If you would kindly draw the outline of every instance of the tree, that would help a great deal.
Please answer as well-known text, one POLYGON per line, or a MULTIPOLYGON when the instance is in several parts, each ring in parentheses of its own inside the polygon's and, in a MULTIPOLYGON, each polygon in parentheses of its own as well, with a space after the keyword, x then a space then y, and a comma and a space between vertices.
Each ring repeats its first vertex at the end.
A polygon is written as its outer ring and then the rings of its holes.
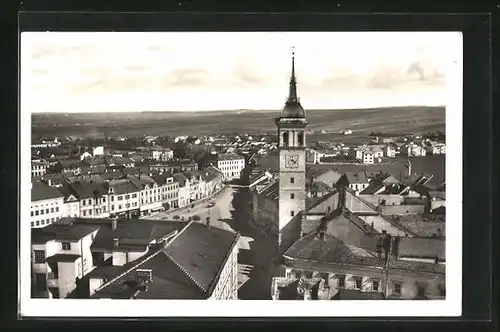
POLYGON ((180 218, 180 216, 178 215, 174 215, 173 218, 175 220, 179 220, 180 218))
POLYGON ((184 159, 186 156, 186 145, 182 143, 177 143, 174 148, 173 151, 174 157, 181 159, 184 159))
POLYGON ((198 221, 202 219, 201 218, 199 215, 194 215, 192 218, 192 220, 198 221))

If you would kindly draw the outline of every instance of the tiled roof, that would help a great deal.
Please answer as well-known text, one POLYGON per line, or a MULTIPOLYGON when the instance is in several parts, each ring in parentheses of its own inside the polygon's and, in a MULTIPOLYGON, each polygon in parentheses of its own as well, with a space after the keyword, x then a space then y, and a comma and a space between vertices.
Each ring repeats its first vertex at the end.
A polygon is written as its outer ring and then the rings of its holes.
POLYGON ((133 183, 133 185, 136 187, 141 189, 141 190, 145 189, 146 185, 150 185, 148 186, 151 187, 157 182, 154 179, 148 176, 144 175, 134 176, 132 175, 127 178, 133 183))
POLYGON ((61 197, 62 198, 64 197, 62 193, 58 190, 47 185, 39 181, 34 181, 36 182, 32 182, 31 196, 31 200, 32 202, 44 200, 57 198, 61 197))
POLYGON ((262 195, 269 199, 277 202, 279 198, 279 182, 275 181, 269 186, 261 192, 261 196, 262 195))
POLYGON ((65 160, 61 160, 59 161, 60 165, 64 168, 74 168, 81 167, 81 163, 82 163, 80 159, 69 159, 65 160))
POLYGON ((335 188, 328 192, 327 194, 320 197, 316 200, 317 199, 311 199, 308 203, 312 205, 306 207, 306 211, 308 211, 322 203, 330 198, 334 195, 340 193, 337 191, 339 190, 335 188))
POLYGON ((99 226, 94 225, 90 225, 74 224, 75 223, 67 224, 54 223, 50 225, 43 228, 35 228, 31 230, 31 235, 32 243, 44 243, 51 240, 78 240, 99 229, 99 226))
POLYGON ((384 185, 380 183, 377 181, 372 181, 367 188, 360 192, 360 195, 373 195, 379 191, 380 190, 384 188, 384 185))
POLYGON ((147 283, 147 288, 136 295, 138 299, 207 299, 211 294, 229 254, 239 239, 239 234, 234 233, 214 228, 209 228, 201 224, 190 222, 165 249, 161 250, 142 260, 131 269, 127 269, 125 274, 98 291, 92 298, 114 298, 129 299, 135 293, 134 282, 137 269, 152 269, 152 281, 147 283))
POLYGON ((115 194, 118 195, 134 193, 139 191, 139 187, 138 189, 129 179, 122 179, 118 180, 114 180, 109 182, 109 186, 113 188, 115 194))
POLYGON ((137 269, 152 269, 152 281, 147 284, 147 290, 138 293, 136 298, 141 299, 206 299, 210 296, 196 285, 168 256, 164 251, 160 250, 142 263, 138 265, 116 281, 96 292, 92 298, 130 299, 136 292, 134 285, 137 269))
POLYGON ((440 261, 444 261, 446 259, 445 254, 445 240, 436 238, 422 238, 414 237, 410 238, 406 237, 400 237, 399 240, 398 253, 399 257, 416 258, 423 258, 434 259, 436 256, 440 261))
POLYGON ((80 181, 78 182, 74 182, 69 185, 77 198, 82 199, 93 198, 97 196, 107 195, 107 189, 105 188, 103 183, 87 182, 80 181))
POLYGON ((404 272, 422 273, 424 272, 428 273, 441 274, 445 274, 446 268, 444 264, 426 263, 415 261, 407 261, 403 260, 389 259, 389 270, 396 270, 404 272))
POLYGON ((417 215, 415 214, 411 215, 407 215, 403 215, 393 216, 383 216, 387 219, 391 219, 395 224, 400 225, 415 234, 415 236, 422 237, 445 237, 446 228, 445 217, 440 215, 417 215))
POLYGON ((373 252, 345 243, 339 239, 328 234, 324 234, 324 240, 321 240, 316 233, 311 233, 295 242, 287 251, 284 256, 294 259, 327 263, 331 263, 364 266, 383 266, 384 262, 373 252))
POLYGON ((165 253, 185 271, 204 291, 209 291, 223 266, 229 252, 236 244, 239 238, 239 234, 224 230, 206 226, 202 224, 191 222, 176 238, 165 250, 165 253))
POLYGON ((131 251, 139 251, 144 250, 146 246, 154 240, 158 240, 167 235, 180 230, 186 226, 186 222, 168 221, 142 220, 125 220, 118 222, 116 230, 111 230, 111 219, 107 224, 108 226, 101 227, 98 232, 91 247, 94 250, 110 250, 114 249, 113 239, 118 238, 119 242, 118 249, 121 250, 124 248, 131 251))

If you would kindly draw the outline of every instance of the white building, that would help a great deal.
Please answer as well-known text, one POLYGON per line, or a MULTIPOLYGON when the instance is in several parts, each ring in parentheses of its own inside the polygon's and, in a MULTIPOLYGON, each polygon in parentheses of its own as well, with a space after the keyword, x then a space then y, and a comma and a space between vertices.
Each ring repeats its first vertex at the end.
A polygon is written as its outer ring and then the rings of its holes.
POLYGON ((93 266, 93 256, 90 248, 93 240, 99 230, 99 226, 91 225, 52 225, 45 228, 42 233, 37 230, 32 230, 32 275, 33 297, 46 298, 67 298, 76 288, 76 281, 82 278, 92 270, 93 266))
POLYGON ((245 161, 244 157, 237 154, 222 154, 218 156, 217 163, 217 168, 223 173, 224 177, 224 181, 230 181, 235 179, 239 179, 241 176, 241 172, 245 167, 245 161))
POLYGON ((103 156, 104 154, 104 147, 102 146, 98 146, 93 149, 93 155, 94 157, 99 156, 103 156))
POLYGON ((59 190, 39 181, 32 182, 31 190, 30 223, 32 228, 38 228, 47 226, 65 216, 64 197, 63 195, 59 190))
POLYGON ((157 212, 162 210, 162 195, 159 186, 155 180, 148 176, 144 175, 139 175, 137 176, 130 176, 129 178, 132 183, 140 190, 140 200, 139 205, 140 209, 140 213, 142 216, 151 214, 153 212, 157 212))
POLYGON ((31 161, 31 176, 34 177, 39 177, 45 175, 47 172, 47 163, 39 159, 35 159, 31 161))

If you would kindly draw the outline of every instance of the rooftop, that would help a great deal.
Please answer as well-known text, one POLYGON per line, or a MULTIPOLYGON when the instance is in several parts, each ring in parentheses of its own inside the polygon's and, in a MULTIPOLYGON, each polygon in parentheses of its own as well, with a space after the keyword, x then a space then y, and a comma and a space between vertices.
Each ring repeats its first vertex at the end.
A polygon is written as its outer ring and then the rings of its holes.
POLYGON ((31 237, 32 243, 44 243, 51 240, 79 240, 93 232, 99 229, 99 226, 93 225, 78 224, 72 223, 69 224, 57 222, 43 228, 35 228, 31 230, 31 237))
POLYGON ((31 197, 31 201, 33 202, 57 198, 63 198, 64 196, 60 191, 56 189, 51 187, 44 183, 39 181, 34 181, 36 182, 32 182, 31 197))
POLYGON ((417 236, 422 237, 444 237, 446 233, 446 224, 444 215, 430 214, 426 215, 410 214, 405 215, 391 216, 383 216, 387 219, 393 220, 395 224, 400 225, 413 233, 417 236))
POLYGON ((218 156, 218 160, 222 161, 225 160, 244 160, 244 157, 237 154, 221 154, 218 156))
POLYGON ((152 281, 147 283, 147 287, 135 297, 141 299, 208 299, 211 294, 229 254, 237 243, 239 238, 239 234, 191 222, 163 249, 157 251, 147 258, 140 261, 123 275, 98 291, 92 298, 103 298, 126 299, 131 298, 137 290, 136 274, 138 269, 152 269, 152 281))
POLYGON ((346 172, 345 174, 349 183, 350 184, 360 183, 359 184, 367 183, 369 182, 364 172, 346 172))

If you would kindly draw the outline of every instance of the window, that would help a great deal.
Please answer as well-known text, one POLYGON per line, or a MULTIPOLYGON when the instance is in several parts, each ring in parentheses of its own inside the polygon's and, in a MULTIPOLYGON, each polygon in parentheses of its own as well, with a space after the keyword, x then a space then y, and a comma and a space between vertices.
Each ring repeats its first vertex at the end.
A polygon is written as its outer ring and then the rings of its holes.
POLYGON ((306 278, 311 279, 313 276, 313 272, 306 272, 305 275, 306 278))
POLYGON ((45 220, 41 220, 41 225, 44 225, 45 224, 45 220))
POLYGON ((43 215, 44 214, 44 210, 42 210, 44 209, 40 210, 40 214, 43 215))
POLYGON ((39 215, 39 211, 37 211, 39 210, 35 211, 35 215, 38 216, 39 215))
POLYGON ((34 253, 35 263, 44 263, 45 261, 45 251, 43 250, 35 250, 34 253))
POLYGON ((59 207, 54 208, 56 209, 56 212, 59 212, 59 207))
POLYGON ((35 281, 36 289, 39 290, 44 291, 47 289, 46 280, 46 275, 44 274, 37 274, 39 273, 35 274, 35 281))
POLYGON ((92 203, 92 199, 88 199, 88 204, 91 205, 92 203))
POLYGON ((296 183, 294 181, 294 177, 291 177, 290 179, 290 183, 296 183))
POLYGON ((290 214, 292 217, 295 215, 294 211, 291 211, 290 214))
POLYGON ((88 210, 89 216, 93 215, 92 214, 92 210, 88 210))
POLYGON ((34 222, 31 222, 31 227, 34 227, 34 222))
POLYGON ((118 201, 120 201, 124 198, 122 196, 117 196, 118 201))
POLYGON ((40 225, 40 221, 37 220, 36 222, 36 226, 39 226, 40 225))
POLYGON ((395 282, 394 285, 394 292, 392 292, 396 295, 401 295, 401 289, 402 283, 400 282, 395 282))
POLYGON ((83 211, 83 216, 86 216, 86 212, 88 211, 84 210, 83 211))
POLYGON ((114 203, 114 196, 111 196, 110 198, 112 203, 113 201, 114 203))
POLYGON ((130 197, 130 195, 125 195, 125 199, 129 199, 130 197))
POLYGON ((440 288, 440 296, 445 297, 446 295, 446 291, 444 286, 443 286, 441 287, 440 288))
POLYGON ((104 197, 102 197, 102 202, 106 202, 106 198, 104 197))
POLYGON ((132 198, 137 198, 137 194, 132 194, 132 198))
POLYGON ((290 198, 293 199, 294 199, 295 196, 293 192, 291 195, 290 193, 290 198))
POLYGON ((355 289, 360 289, 358 290, 362 289, 362 282, 363 278, 361 277, 354 277, 355 283, 355 289))
POLYGON ((421 298, 425 297, 426 292, 426 288, 425 285, 420 284, 418 285, 417 286, 417 295, 420 299, 421 298))
POLYGON ((62 242, 62 250, 71 250, 71 243, 67 242, 62 242))
POLYGON ((51 218, 51 222, 54 222, 55 218, 53 218, 55 217, 51 218))
POLYGON ((52 213, 54 212, 54 208, 52 207, 50 210, 51 214, 52 213))
POLYGON ((31 212, 31 217, 33 217, 34 216, 34 212, 32 210, 31 212))
POLYGON ((379 289, 379 281, 377 280, 373 280, 372 283, 372 290, 374 291, 378 291, 379 289))
POLYGON ((345 287, 345 275, 339 275, 337 276, 338 280, 338 287, 341 288, 345 287))
POLYGON ((84 199, 82 202, 82 206, 85 206, 86 205, 86 201, 84 199))

